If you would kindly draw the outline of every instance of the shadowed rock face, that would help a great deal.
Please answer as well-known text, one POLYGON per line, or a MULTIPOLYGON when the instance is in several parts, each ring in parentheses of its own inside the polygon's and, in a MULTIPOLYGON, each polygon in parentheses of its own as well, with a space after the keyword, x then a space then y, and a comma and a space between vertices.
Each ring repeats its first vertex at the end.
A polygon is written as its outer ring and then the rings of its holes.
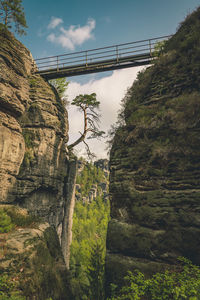
POLYGON ((184 256, 190 259, 195 263, 200 264, 200 219, 199 215, 200 207, 200 140, 199 136, 200 128, 200 64, 199 57, 200 41, 197 33, 200 29, 200 8, 182 24, 177 33, 167 44, 165 52, 154 65, 139 75, 137 80, 130 89, 125 100, 124 119, 125 125, 118 129, 111 152, 110 167, 111 220, 108 228, 107 245, 107 285, 111 282, 121 283, 124 275, 128 269, 139 269, 148 275, 166 268, 176 263, 178 256, 184 256))
POLYGON ((51 297, 56 300, 63 300, 72 299, 68 282, 69 282, 69 275, 64 262, 62 252, 60 251, 59 240, 54 227, 53 229, 48 223, 42 223, 35 217, 28 215, 27 211, 16 206, 10 205, 0 205, 0 210, 2 213, 2 210, 11 216, 12 224, 18 225, 7 233, 0 234, 0 274, 8 275, 7 284, 15 282, 15 290, 16 290, 27 299, 48 299, 51 297))
POLYGON ((63 195, 64 183, 68 170, 68 159, 66 154, 65 143, 68 138, 67 134, 68 130, 67 116, 61 101, 49 84, 42 79, 39 75, 34 74, 36 67, 29 51, 9 33, 0 35, 0 74, 1 78, 0 85, 0 100, 1 118, 0 137, 1 141, 0 145, 0 160, 1 158, 0 171, 1 184, 0 186, 1 202, 12 203, 17 203, 27 208, 31 212, 45 218, 45 220, 58 227, 62 220, 65 195, 63 195))
POLYGON ((26 48, 24 48, 17 40, 14 44, 12 34, 5 35, 1 34, 0 37, 0 93, 0 165, 0 181, 1 179, 0 192, 1 197, 0 201, 7 201, 9 191, 13 187, 16 182, 16 177, 23 159, 25 150, 25 145, 21 127, 17 119, 24 113, 26 104, 29 97, 29 84, 27 79, 30 73, 33 63, 30 54, 26 48), (26 65, 30 66, 26 69, 26 65))
MULTIPOLYGON (((0 204, 11 204, 18 205, 25 208, 32 214, 41 217, 42 221, 54 226, 51 229, 55 236, 55 228, 62 244, 62 249, 67 249, 68 237, 70 230, 72 216, 67 213, 73 211, 73 203, 71 198, 73 187, 68 188, 69 182, 74 182, 74 178, 70 178, 70 162, 67 154, 65 145, 68 139, 68 124, 67 113, 62 102, 54 89, 36 73, 35 75, 36 66, 29 51, 8 32, 0 32, 0 204)), ((54 299, 61 299, 59 294, 54 299)), ((62 256, 61 247, 58 254, 62 256)), ((62 268, 65 268, 64 261, 62 268)), ((67 296, 62 299, 68 299, 67 296)))

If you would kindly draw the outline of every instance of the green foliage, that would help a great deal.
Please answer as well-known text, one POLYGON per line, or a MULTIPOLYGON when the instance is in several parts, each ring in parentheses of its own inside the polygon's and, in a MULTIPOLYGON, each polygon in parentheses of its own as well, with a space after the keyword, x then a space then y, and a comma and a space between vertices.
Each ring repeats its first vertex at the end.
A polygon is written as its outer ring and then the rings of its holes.
POLYGON ((105 180, 106 180, 102 169, 98 168, 91 163, 86 163, 86 165, 81 173, 77 175, 76 183, 81 185, 81 192, 83 197, 88 195, 88 193, 92 187, 92 185, 97 184, 101 182, 105 182, 105 180))
POLYGON ((155 57, 159 57, 162 53, 163 55, 164 51, 167 41, 165 40, 163 41, 157 42, 154 47, 153 56, 155 57))
MULTIPOLYGON (((73 238, 71 248, 70 263, 70 267, 72 275, 71 283, 75 300, 84 299, 104 299, 99 296, 102 295, 103 289, 102 287, 104 278, 105 243, 106 241, 107 226, 109 218, 109 203, 105 202, 102 196, 98 196, 90 204, 84 204, 80 201, 76 202, 73 220, 73 238), (97 287, 99 298, 94 297, 95 290, 93 286, 97 287)), ((82 196, 86 196, 92 184, 97 184, 105 180, 102 170, 98 169, 91 164, 87 163, 82 172, 78 177, 77 181, 81 186, 82 196)))
POLYGON ((11 231, 14 225, 12 223, 10 216, 2 209, 0 209, 0 233, 5 233, 11 231))
POLYGON ((24 155, 23 164, 22 166, 25 166, 26 168, 30 167, 32 162, 34 158, 33 151, 32 152, 29 148, 28 151, 27 149, 24 155))
POLYGON ((35 216, 29 215, 26 213, 22 213, 17 207, 11 206, 9 208, 9 206, 5 208, 4 209, 9 217, 10 217, 13 224, 20 227, 35 227, 40 221, 40 219, 39 218, 35 216))
POLYGON ((104 248, 101 240, 96 240, 95 244, 91 247, 91 253, 89 262, 88 271, 87 272, 90 285, 90 287, 89 294, 91 299, 100 300, 104 299, 104 264, 105 266, 104 259, 104 248))
POLYGON ((0 300, 25 300, 25 296, 24 298, 18 291, 15 291, 15 285, 16 285, 14 281, 7 275, 0 275, 0 300))
POLYGON ((0 233, 5 233, 11 231, 15 226, 24 227, 35 227, 40 221, 41 220, 37 217, 29 215, 16 207, 12 206, 6 206, 2 208, 0 208, 0 233))
POLYGON ((31 131, 26 129, 23 129, 23 132, 22 132, 24 139, 26 147, 27 148, 33 148, 34 144, 35 135, 34 132, 31 131))
POLYGON ((90 94, 86 94, 82 95, 83 94, 78 95, 77 97, 72 100, 71 104, 77 106, 77 107, 86 106, 93 108, 99 108, 100 102, 96 100, 96 94, 94 93, 90 94))
POLYGON ((59 78, 55 79, 49 80, 49 82, 56 90, 59 96, 66 106, 68 104, 67 100, 67 96, 66 98, 65 93, 67 89, 69 82, 66 81, 66 78, 59 78))
POLYGON ((137 271, 135 273, 129 272, 125 279, 127 283, 119 292, 112 296, 110 300, 117 300, 128 299, 137 300, 141 299, 152 300, 178 300, 185 299, 196 300, 200 299, 200 269, 198 266, 192 265, 191 261, 184 258, 179 258, 183 266, 178 266, 176 271, 173 272, 168 270, 163 273, 157 273, 149 279, 145 279, 144 275, 141 272, 137 271))
MULTIPOLYGON (((198 33, 200 29, 200 24, 199 20, 200 14, 200 7, 198 7, 193 13, 188 15, 185 20, 181 23, 177 32, 169 41, 166 46, 166 51, 172 50, 173 49, 177 49, 177 51, 181 54, 183 54, 183 52, 189 53, 193 55, 194 55, 196 51, 196 55, 198 55, 199 49, 199 43, 200 43, 199 39, 199 35, 198 33)), ((198 64, 200 62, 196 61, 197 65, 198 64)))
POLYGON ((104 131, 99 130, 100 116, 98 112, 95 110, 99 109, 100 102, 96 100, 96 95, 97 94, 94 93, 90 94, 86 94, 82 95, 82 94, 78 95, 75 99, 72 100, 71 104, 77 106, 79 110, 79 111, 83 112, 84 120, 84 126, 83 133, 80 133, 81 135, 75 142, 69 145, 68 146, 69 149, 72 149, 77 145, 82 142, 85 144, 88 157, 91 158, 95 157, 95 153, 91 153, 90 149, 88 145, 85 141, 86 137, 89 139, 97 138, 98 139, 102 137, 105 133, 104 131), (88 134, 90 134, 89 138, 88 134))
POLYGON ((15 28, 15 31, 20 35, 26 34, 24 28, 27 28, 27 26, 23 7, 22 6, 22 0, 0 0, 0 28, 3 29, 11 29, 14 24, 15 28))
POLYGON ((38 83, 37 84, 37 79, 35 78, 30 78, 29 80, 30 88, 35 88, 36 87, 38 83))
POLYGON ((26 129, 23 129, 22 133, 23 135, 26 148, 26 152, 25 152, 22 166, 29 167, 30 167, 31 163, 33 162, 35 158, 34 153, 34 144, 35 136, 34 132, 31 131, 26 129))

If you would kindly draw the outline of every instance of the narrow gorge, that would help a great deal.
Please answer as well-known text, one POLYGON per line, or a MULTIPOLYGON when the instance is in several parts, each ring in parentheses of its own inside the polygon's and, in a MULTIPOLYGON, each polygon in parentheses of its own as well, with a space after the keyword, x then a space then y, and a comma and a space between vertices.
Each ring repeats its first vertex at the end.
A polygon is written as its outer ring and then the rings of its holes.
POLYGON ((67 148, 68 138, 68 116, 64 101, 59 96, 57 90, 37 73, 37 67, 29 50, 8 31, 0 29, 0 276, 3 283, 8 290, 12 285, 17 295, 29 300, 102 300, 112 297, 112 286, 116 286, 118 290, 124 285, 124 277, 128 271, 140 270, 147 279, 157 272, 175 269, 178 257, 184 257, 191 260, 193 264, 200 265, 200 73, 200 7, 182 22, 177 31, 152 58, 152 65, 140 72, 122 101, 122 108, 112 141, 110 160, 98 160, 93 164, 77 157, 67 148))

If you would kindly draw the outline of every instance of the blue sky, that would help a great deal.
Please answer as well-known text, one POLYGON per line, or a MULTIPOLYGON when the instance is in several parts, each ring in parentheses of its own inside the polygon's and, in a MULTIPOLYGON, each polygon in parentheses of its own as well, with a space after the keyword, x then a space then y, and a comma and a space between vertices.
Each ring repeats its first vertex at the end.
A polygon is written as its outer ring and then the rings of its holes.
POLYGON ((58 35, 61 27, 68 31, 73 24, 76 28, 86 26, 89 19, 94 20, 95 24, 91 32, 91 37, 80 45, 76 45, 74 49, 76 51, 100 47, 145 39, 175 33, 178 24, 184 19, 186 15, 200 5, 200 1, 194 0, 99 0, 44 0, 23 0, 22 2, 24 7, 27 21, 29 27, 26 36, 19 39, 31 50, 34 58, 55 55, 72 51, 72 50, 62 46, 55 42, 51 42, 47 40, 48 36, 53 33, 58 35), (62 19, 63 22, 54 29, 48 29, 48 25, 52 19, 52 17, 62 19))
MULTIPOLYGON (((97 0, 22 0, 25 11, 28 26, 27 35, 19 38, 22 42, 31 52, 34 58, 38 58, 91 49, 123 43, 136 41, 175 33, 179 25, 185 18, 190 13, 200 5, 200 0, 97 0)), ((108 131, 111 125, 117 121, 117 113, 120 108, 120 103, 128 89, 136 78, 138 73, 143 67, 127 69, 69 78, 66 80, 70 81, 66 94, 70 101, 79 94, 89 94, 95 92, 101 104, 101 110, 102 114, 101 123, 101 130, 108 131)), ((69 130, 70 143, 80 136, 78 132, 82 130, 83 126, 82 115, 73 108, 75 107, 69 106, 68 110, 69 114, 69 130)), ((101 142, 89 140, 90 149, 96 153, 98 158, 106 157, 105 144, 105 140, 101 142)), ((84 154, 84 146, 80 144, 77 148, 77 155, 80 156, 84 154)))

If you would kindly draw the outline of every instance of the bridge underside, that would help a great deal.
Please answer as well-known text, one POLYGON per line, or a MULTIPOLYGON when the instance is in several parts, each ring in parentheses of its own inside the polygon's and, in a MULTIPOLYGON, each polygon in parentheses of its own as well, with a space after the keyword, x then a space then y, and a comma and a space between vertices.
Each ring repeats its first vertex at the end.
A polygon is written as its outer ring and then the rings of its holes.
POLYGON ((128 56, 130 57, 114 59, 101 61, 93 63, 90 63, 65 67, 66 66, 62 67, 51 69, 42 70, 37 72, 38 73, 44 78, 47 80, 65 77, 69 77, 81 75, 108 71, 120 69, 133 67, 147 65, 152 63, 152 58, 150 54, 151 53, 145 53, 147 54, 128 56))

